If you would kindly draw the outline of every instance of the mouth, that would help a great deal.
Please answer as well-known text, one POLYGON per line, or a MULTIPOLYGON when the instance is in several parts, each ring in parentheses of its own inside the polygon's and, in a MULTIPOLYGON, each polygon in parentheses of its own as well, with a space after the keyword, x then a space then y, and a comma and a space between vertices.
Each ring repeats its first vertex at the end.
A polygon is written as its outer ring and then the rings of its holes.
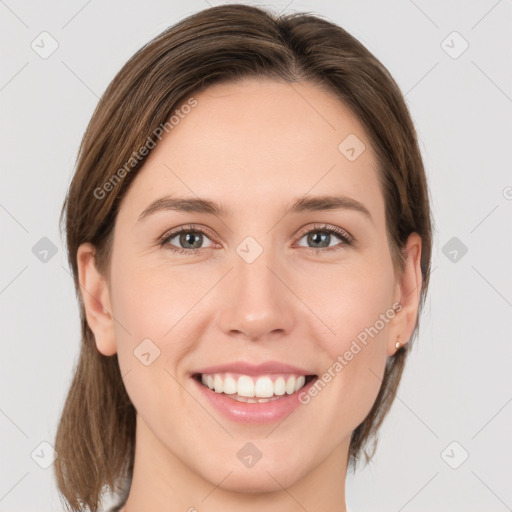
POLYGON ((311 382, 317 379, 317 375, 293 374, 294 373, 278 374, 248 375, 228 372, 230 373, 195 373, 192 377, 202 386, 218 394, 235 401, 252 404, 263 403, 280 400, 296 394, 311 382))

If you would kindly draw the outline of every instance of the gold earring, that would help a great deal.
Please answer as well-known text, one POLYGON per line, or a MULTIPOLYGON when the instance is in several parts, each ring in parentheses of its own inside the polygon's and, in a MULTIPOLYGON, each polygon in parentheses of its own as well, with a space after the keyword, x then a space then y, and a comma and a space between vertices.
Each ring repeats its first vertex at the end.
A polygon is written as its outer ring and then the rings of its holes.
POLYGON ((400 344, 399 339, 400 339, 400 335, 398 335, 397 338, 395 345, 396 349, 398 350, 400 348, 400 344))

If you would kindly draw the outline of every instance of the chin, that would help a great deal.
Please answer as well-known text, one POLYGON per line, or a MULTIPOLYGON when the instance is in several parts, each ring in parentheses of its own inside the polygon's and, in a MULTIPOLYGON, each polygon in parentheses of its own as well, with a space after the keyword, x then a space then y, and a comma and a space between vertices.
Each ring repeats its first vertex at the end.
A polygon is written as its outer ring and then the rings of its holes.
POLYGON ((242 463, 231 465, 223 465, 210 474, 208 479, 215 485, 219 485, 219 475, 226 477, 218 487, 231 492, 250 493, 268 493, 280 491, 293 485, 301 479, 306 469, 303 463, 291 461, 285 456, 276 457, 280 461, 267 459, 265 462, 263 457, 251 467, 245 467, 242 463))
POLYGON ((258 493, 271 493, 280 491, 293 485, 294 481, 284 472, 274 472, 269 469, 269 473, 261 470, 254 473, 252 471, 244 472, 234 472, 218 487, 230 492, 249 493, 257 494, 258 493))

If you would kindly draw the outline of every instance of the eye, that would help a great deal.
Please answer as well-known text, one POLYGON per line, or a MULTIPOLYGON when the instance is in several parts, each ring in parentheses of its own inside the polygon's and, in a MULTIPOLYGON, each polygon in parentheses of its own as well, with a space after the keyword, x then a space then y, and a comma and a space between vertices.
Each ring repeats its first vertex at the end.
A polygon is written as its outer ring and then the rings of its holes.
POLYGON ((354 241, 353 237, 344 230, 335 226, 319 225, 315 225, 313 229, 311 229, 302 235, 299 240, 306 238, 306 243, 313 245, 307 247, 317 252, 322 252, 336 250, 345 246, 350 246, 354 241), (341 244, 330 245, 333 240, 333 235, 341 241, 341 244))
POLYGON ((167 233, 159 240, 159 245, 167 248, 178 253, 192 255, 196 253, 200 249, 211 247, 213 247, 213 243, 207 247, 202 247, 205 237, 208 241, 209 239, 205 230, 199 227, 191 226, 183 226, 167 233), (177 240, 173 243, 172 243, 175 239, 177 240))
MULTIPOLYGON (((166 233, 159 240, 159 245, 180 254, 194 255, 201 249, 214 247, 215 244, 211 241, 206 230, 198 226, 183 226, 166 233), (202 247, 205 238, 212 243, 206 247, 202 247)), ((353 237, 344 230, 335 226, 319 225, 315 225, 314 227, 300 236, 299 240, 306 238, 306 243, 313 245, 308 247, 316 253, 336 250, 346 246, 352 245, 354 241, 353 237), (341 243, 331 245, 333 234, 341 243)))

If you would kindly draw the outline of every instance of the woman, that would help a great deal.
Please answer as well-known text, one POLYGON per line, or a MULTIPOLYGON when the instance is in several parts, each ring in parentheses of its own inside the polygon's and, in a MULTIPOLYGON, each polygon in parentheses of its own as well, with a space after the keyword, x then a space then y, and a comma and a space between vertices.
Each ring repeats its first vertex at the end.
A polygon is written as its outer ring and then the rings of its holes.
POLYGON ((427 288, 431 253, 431 223, 427 185, 415 130, 399 89, 383 65, 343 29, 314 15, 296 14, 278 17, 258 8, 233 4, 206 9, 171 27, 137 52, 112 81, 93 115, 80 148, 76 170, 64 207, 68 253, 80 302, 82 325, 81 352, 56 436, 56 476, 60 492, 71 510, 97 509, 106 486, 120 493, 119 511, 134 512, 140 510, 268 510, 345 510, 346 469, 355 469, 363 453, 367 463, 375 452, 378 430, 392 403, 416 329, 427 288))

